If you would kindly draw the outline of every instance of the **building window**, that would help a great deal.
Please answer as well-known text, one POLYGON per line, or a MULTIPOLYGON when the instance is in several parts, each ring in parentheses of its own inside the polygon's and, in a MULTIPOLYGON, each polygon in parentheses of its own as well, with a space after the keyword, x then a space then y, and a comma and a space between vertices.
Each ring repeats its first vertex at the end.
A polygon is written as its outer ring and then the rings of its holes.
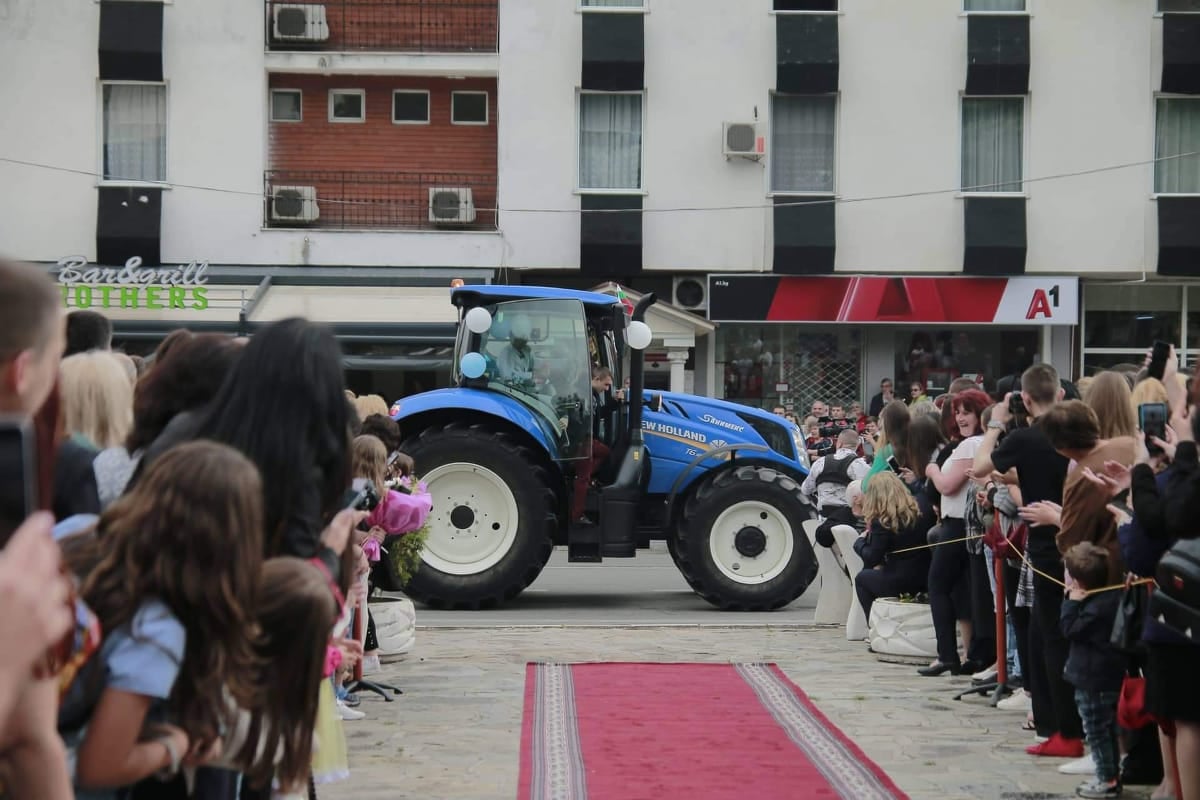
POLYGON ((102 172, 104 180, 125 181, 164 182, 166 178, 166 87, 162 84, 113 83, 103 85, 103 161, 102 172))
POLYGON ((1190 13, 1200 12, 1200 0, 1158 0, 1157 5, 1157 11, 1160 13, 1190 13))
POLYGON ((488 125, 488 92, 451 92, 451 123, 457 125, 488 125))
POLYGON ((329 91, 329 122, 365 122, 365 90, 335 90, 329 91))
POLYGON ((581 0, 580 7, 584 10, 611 9, 643 9, 645 5, 645 0, 581 0))
POLYGON ((581 93, 580 103, 579 188, 601 190, 640 190, 642 186, 642 95, 638 93, 581 93))
POLYGON ((1155 192, 1163 194, 1200 194, 1200 156, 1194 154, 1200 151, 1200 98, 1158 98, 1157 103, 1156 123, 1155 172, 1155 192))
POLYGON ((301 90, 283 89, 272 89, 271 94, 271 122, 298 122, 302 120, 302 94, 301 90))
POLYGON ((964 0, 963 9, 966 13, 977 12, 1026 12, 1027 8, 1026 0, 964 0))
POLYGON ((962 100, 962 192, 1021 192, 1023 173, 1023 132, 1024 98, 1016 97, 987 98, 969 97, 962 100))
POLYGON ((1197 297, 1191 290, 1185 292, 1183 286, 1170 284, 1152 285, 1085 284, 1083 291, 1083 312, 1081 333, 1083 362, 1081 374, 1088 375, 1120 365, 1140 367, 1148 350, 1155 340, 1173 342, 1186 364, 1189 351, 1194 359, 1199 328, 1195 326, 1195 315, 1189 311, 1197 297), (1186 335, 1182 328, 1185 319, 1189 323, 1186 335))
POLYGON ((430 93, 426 90, 394 90, 393 98, 392 121, 397 124, 428 124, 430 120, 430 93))
POLYGON ((837 12, 839 0, 773 0, 773 10, 777 12, 837 12))
POLYGON ((832 95, 810 96, 775 94, 772 99, 771 140, 771 187, 773 192, 792 192, 833 194, 835 186, 836 97, 832 95))

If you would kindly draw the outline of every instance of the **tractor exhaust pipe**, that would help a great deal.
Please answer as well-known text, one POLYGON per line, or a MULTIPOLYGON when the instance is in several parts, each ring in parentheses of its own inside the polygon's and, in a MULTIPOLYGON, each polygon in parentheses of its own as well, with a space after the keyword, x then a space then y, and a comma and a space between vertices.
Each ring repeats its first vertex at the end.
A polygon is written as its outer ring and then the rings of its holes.
MULTIPOLYGON (((629 413, 630 439, 631 444, 643 444, 642 426, 644 386, 644 351, 631 349, 630 372, 629 413)), ((656 301, 656 295, 651 291, 638 300, 631 315, 631 321, 643 322, 647 311, 656 301)))

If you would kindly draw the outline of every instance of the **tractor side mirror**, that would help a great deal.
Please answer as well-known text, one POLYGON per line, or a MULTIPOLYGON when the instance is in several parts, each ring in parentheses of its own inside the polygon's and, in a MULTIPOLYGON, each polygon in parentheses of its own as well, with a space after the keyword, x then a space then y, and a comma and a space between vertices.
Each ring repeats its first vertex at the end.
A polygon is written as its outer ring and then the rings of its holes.
POLYGON ((661 413, 663 409, 663 398, 661 394, 654 393, 649 395, 643 404, 650 407, 651 410, 657 413, 661 413))

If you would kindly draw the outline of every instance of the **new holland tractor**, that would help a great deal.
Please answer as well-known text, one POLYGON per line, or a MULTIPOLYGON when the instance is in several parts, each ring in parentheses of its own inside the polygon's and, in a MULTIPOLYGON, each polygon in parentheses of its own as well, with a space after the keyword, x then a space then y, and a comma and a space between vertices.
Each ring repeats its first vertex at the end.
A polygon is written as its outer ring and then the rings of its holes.
POLYGON ((472 609, 496 607, 518 595, 538 577, 556 545, 566 546, 570 562, 599 562, 606 558, 632 558, 652 540, 664 540, 677 567, 697 594, 722 609, 755 611, 782 608, 803 593, 817 574, 815 555, 801 525, 816 512, 799 490, 809 467, 799 427, 761 410, 709 398, 644 390, 643 353, 653 335, 643 319, 655 296, 645 295, 630 314, 621 300, 604 294, 538 287, 482 285, 453 288, 450 301, 460 310, 452 387, 407 397, 392 411, 404 434, 403 450, 413 458, 434 500, 423 562, 405 589, 412 598, 435 608, 472 609), (609 368, 616 388, 629 376, 628 402, 608 401, 599 420, 591 382, 593 365, 609 368), (575 491, 586 492, 585 516, 572 512, 575 491), (607 458, 592 462, 594 440, 608 446, 607 458))

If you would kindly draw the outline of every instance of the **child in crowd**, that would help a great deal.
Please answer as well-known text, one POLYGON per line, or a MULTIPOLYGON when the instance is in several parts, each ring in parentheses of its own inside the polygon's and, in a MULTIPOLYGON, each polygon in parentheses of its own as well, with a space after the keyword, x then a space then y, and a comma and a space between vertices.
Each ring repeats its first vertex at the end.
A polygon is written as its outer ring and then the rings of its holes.
POLYGON ((256 578, 262 558, 262 488, 257 469, 237 451, 217 443, 198 441, 173 448, 151 467, 136 488, 106 509, 94 530, 65 548, 68 563, 81 581, 80 595, 97 616, 105 636, 100 649, 83 667, 67 690, 59 714, 59 729, 66 743, 79 800, 122 796, 122 789, 152 776, 173 776, 183 766, 200 766, 214 756, 230 716, 228 697, 245 706, 255 694, 248 680, 253 673, 252 624, 256 578))
MULTIPOLYGON (((381 439, 373 435, 363 435, 355 438, 352 448, 352 469, 354 477, 370 480, 380 492, 380 502, 367 518, 364 524, 368 531, 361 539, 373 561, 387 557, 388 542, 398 536, 420 529, 424 524, 432 508, 432 497, 425 491, 404 492, 386 488, 389 480, 389 455, 381 439), (376 545, 367 544, 373 540, 376 545)), ((372 622, 367 627, 363 661, 364 675, 381 669, 374 626, 372 622)), ((405 460, 404 475, 412 475, 412 460, 402 454, 396 454, 405 460)))
POLYGON ((1109 554, 1107 550, 1090 542, 1082 542, 1070 548, 1063 558, 1068 577, 1068 598, 1062 603, 1061 628, 1071 647, 1063 676, 1075 687, 1075 699, 1096 770, 1095 778, 1077 787, 1077 795, 1086 798, 1115 798, 1121 795, 1116 718, 1118 700, 1125 671, 1124 659, 1109 643, 1120 599, 1120 592, 1112 591, 1089 594, 1107 584, 1109 575, 1109 554))

